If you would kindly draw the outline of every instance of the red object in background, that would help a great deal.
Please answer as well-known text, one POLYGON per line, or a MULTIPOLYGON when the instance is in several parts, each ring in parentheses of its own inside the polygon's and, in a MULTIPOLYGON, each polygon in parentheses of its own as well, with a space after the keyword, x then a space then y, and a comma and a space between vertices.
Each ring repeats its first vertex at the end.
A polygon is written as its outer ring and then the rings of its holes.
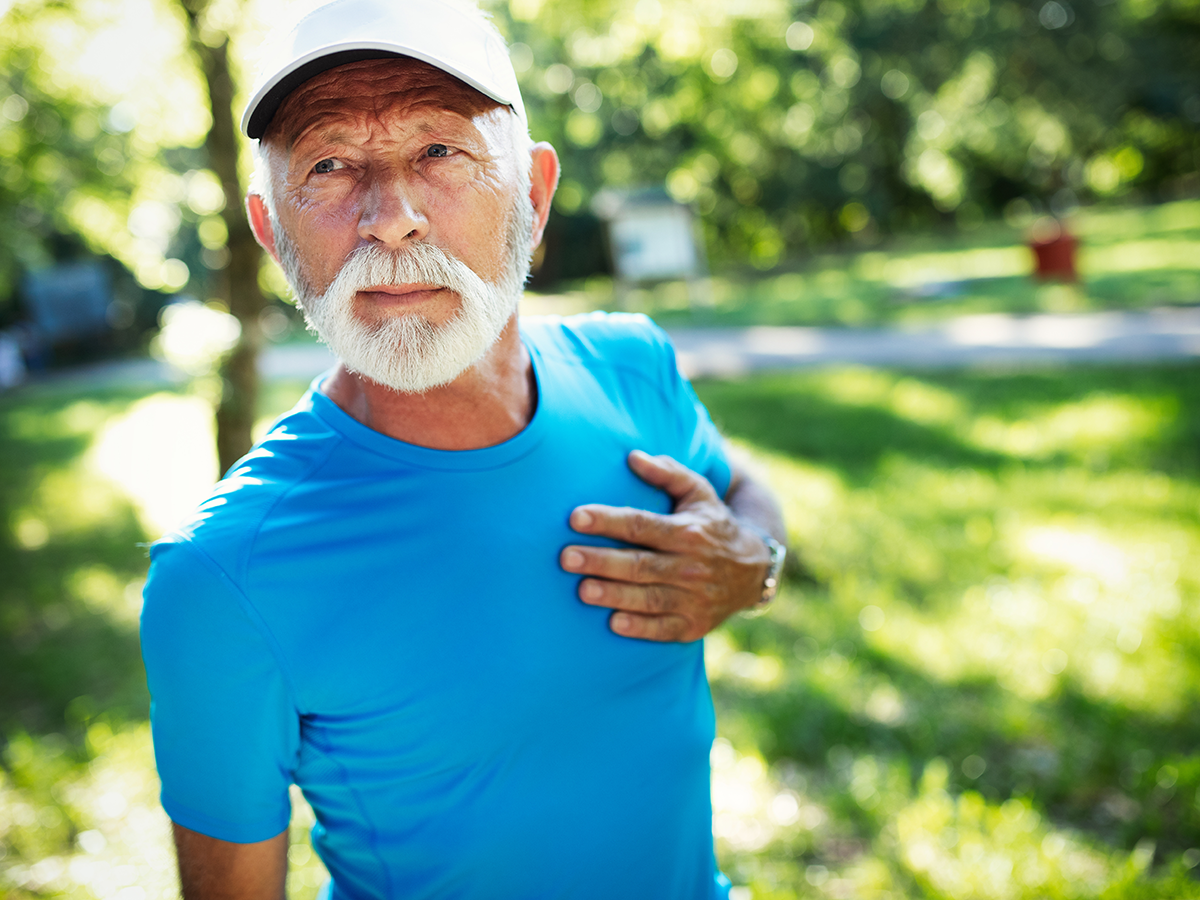
POLYGON ((1044 217, 1036 222, 1032 228, 1028 245, 1034 255, 1035 264, 1034 277, 1040 280, 1051 280, 1078 281, 1078 276, 1075 263, 1075 256, 1078 245, 1077 239, 1070 235, 1059 221, 1050 217, 1044 217))

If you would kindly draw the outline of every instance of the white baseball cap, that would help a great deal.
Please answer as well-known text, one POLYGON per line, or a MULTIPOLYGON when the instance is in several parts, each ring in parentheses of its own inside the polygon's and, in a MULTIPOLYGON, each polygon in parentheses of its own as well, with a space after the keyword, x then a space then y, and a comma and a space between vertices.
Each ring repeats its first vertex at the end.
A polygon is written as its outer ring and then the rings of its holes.
POLYGON ((403 56, 418 59, 445 71, 498 102, 511 107, 524 122, 526 115, 514 70, 504 41, 481 13, 444 0, 334 0, 308 13, 286 34, 267 41, 259 77, 241 121, 241 129, 249 138, 261 139, 280 104, 295 88, 323 71, 358 60, 403 56))

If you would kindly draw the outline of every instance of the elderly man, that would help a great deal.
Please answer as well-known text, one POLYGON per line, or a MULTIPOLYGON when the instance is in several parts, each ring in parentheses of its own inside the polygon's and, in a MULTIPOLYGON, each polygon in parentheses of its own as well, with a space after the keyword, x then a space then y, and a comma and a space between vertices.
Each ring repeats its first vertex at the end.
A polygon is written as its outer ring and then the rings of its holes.
POLYGON ((732 613, 770 599, 782 557, 780 515, 766 491, 728 464, 719 435, 680 374, 664 335, 641 316, 521 320, 515 315, 532 251, 542 237, 559 171, 554 149, 530 141, 517 83, 502 40, 479 12, 437 0, 337 0, 313 12, 276 45, 242 123, 261 165, 247 208, 258 239, 284 269, 310 325, 341 359, 218 486, 190 521, 155 545, 143 616, 143 639, 163 804, 174 823, 184 895, 190 898, 281 897, 285 883, 289 785, 298 784, 318 816, 313 841, 330 872, 333 898, 712 898, 728 890, 713 860, 708 758, 714 726, 700 637, 732 613))

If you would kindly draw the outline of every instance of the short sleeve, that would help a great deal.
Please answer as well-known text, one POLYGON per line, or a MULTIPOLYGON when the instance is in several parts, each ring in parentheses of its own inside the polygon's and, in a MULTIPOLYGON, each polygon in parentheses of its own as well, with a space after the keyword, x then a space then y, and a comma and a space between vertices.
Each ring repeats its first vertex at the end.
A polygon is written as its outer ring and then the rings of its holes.
POLYGON ((287 680, 267 637, 232 581, 202 552, 185 541, 166 541, 154 545, 141 620, 141 643, 151 697, 151 721, 156 763, 162 783, 162 806, 175 823, 203 834, 238 844, 271 839, 287 827, 291 813, 288 792, 299 751, 299 717, 287 680))
POLYGON ((705 476, 713 486, 718 496, 723 498, 728 491, 732 474, 723 438, 712 421, 708 412, 697 396, 690 382, 679 368, 676 354, 668 336, 655 324, 647 320, 647 327, 651 329, 662 356, 660 372, 664 394, 668 397, 677 434, 678 450, 674 457, 689 468, 705 476))
POLYGON ((725 442, 690 382, 679 369, 673 347, 667 342, 669 384, 677 399, 675 404, 679 433, 680 461, 687 467, 703 475, 716 490, 716 496, 724 498, 730 487, 733 474, 725 449, 725 442))

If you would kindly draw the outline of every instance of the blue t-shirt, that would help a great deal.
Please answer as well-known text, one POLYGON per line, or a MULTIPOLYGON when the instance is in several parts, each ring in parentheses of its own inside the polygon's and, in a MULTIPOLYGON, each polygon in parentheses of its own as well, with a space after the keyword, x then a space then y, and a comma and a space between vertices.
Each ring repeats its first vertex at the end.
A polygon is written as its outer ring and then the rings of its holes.
POLYGON ((670 512, 671 498, 634 477, 625 461, 631 449, 669 455, 706 476, 722 496, 731 477, 719 435, 678 369, 666 336, 642 316, 595 315, 521 322, 538 384, 537 411, 525 429, 503 444, 478 450, 440 451, 397 441, 360 424, 314 389, 223 479, 189 522, 154 546, 142 620, 142 643, 151 694, 153 735, 165 810, 177 824, 223 840, 252 843, 278 835, 289 823, 288 785, 298 783, 317 815, 313 844, 332 874, 334 898, 629 898, 698 900, 726 896, 713 858, 708 758, 715 725, 701 644, 656 643, 616 637, 607 627, 608 610, 584 605, 576 598, 579 578, 560 569, 559 553, 567 543, 604 543, 572 532, 567 517, 577 504, 600 503, 670 512))

